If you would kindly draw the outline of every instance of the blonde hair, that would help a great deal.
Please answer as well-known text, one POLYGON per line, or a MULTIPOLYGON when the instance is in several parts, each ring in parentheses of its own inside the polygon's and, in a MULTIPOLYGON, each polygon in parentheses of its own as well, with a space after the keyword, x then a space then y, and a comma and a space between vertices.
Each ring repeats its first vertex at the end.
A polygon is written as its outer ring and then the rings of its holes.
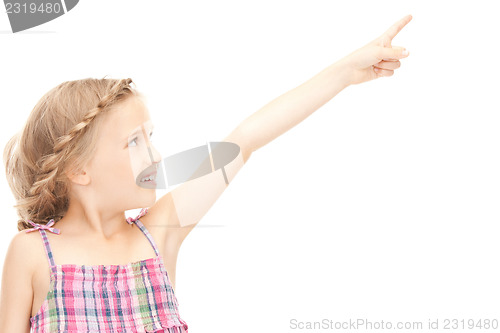
POLYGON ((23 129, 12 137, 5 146, 3 156, 7 180, 17 202, 14 206, 20 218, 17 231, 32 228, 28 220, 41 224, 47 224, 51 218, 57 223, 65 214, 69 205, 70 182, 65 172, 78 172, 90 161, 95 152, 98 134, 106 112, 132 95, 143 99, 143 95, 130 85, 133 79, 99 79, 88 78, 63 82, 49 91, 38 101, 28 118, 23 129))

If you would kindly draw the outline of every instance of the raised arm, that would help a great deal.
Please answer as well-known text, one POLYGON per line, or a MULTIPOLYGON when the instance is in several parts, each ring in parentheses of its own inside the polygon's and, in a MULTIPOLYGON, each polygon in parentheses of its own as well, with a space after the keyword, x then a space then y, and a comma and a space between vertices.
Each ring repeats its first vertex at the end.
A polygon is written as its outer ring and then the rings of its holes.
POLYGON ((299 123, 335 96, 347 86, 357 84, 380 77, 393 75, 395 69, 400 67, 400 59, 408 56, 403 47, 391 47, 392 38, 413 18, 408 15, 396 23, 380 36, 366 45, 327 67, 304 83, 278 97, 242 121, 224 140, 237 144, 240 148, 240 153, 236 159, 225 167, 226 176, 219 170, 202 177, 184 183, 160 198, 154 206, 150 208, 150 212, 162 211, 162 221, 155 221, 154 224, 163 223, 166 233, 170 234, 169 240, 179 245, 187 235, 201 219, 220 196, 233 178, 246 162, 254 151, 265 145, 299 123))
POLYGON ((245 162, 252 152, 265 145, 299 123, 330 100, 349 85, 357 84, 385 76, 392 76, 395 69, 400 67, 400 59, 409 56, 403 47, 391 47, 392 40, 411 19, 412 15, 407 15, 393 25, 380 36, 361 48, 329 66, 304 83, 282 95, 272 101, 243 121, 225 140, 236 143, 245 149, 244 158, 245 162))

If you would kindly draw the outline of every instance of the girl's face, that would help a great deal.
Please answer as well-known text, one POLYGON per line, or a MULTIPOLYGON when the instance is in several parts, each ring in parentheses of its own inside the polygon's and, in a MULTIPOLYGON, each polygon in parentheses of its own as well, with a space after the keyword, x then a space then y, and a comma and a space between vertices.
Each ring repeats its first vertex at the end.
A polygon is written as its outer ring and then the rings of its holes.
POLYGON ((150 174, 161 160, 161 156, 150 141, 153 127, 148 110, 140 98, 130 97, 110 110, 103 122, 99 134, 99 139, 95 156, 90 165, 89 172, 93 194, 96 198, 98 204, 105 202, 115 207, 120 207, 124 210, 152 206, 156 200, 155 186, 148 186, 148 183, 138 182, 146 175, 150 174))

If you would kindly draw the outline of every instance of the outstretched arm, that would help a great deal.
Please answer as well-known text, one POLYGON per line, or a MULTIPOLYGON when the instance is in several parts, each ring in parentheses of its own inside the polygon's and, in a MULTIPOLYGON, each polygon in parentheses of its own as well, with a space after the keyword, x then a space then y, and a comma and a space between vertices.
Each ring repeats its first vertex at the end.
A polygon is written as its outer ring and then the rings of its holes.
POLYGON ((400 59, 408 56, 408 53, 404 54, 404 48, 391 46, 392 40, 412 18, 410 14, 397 22, 383 34, 368 44, 329 66, 304 83, 272 101, 243 121, 225 140, 244 146, 247 153, 243 160, 248 158, 250 153, 265 145, 299 123, 335 96, 347 86, 364 82, 380 77, 393 75, 395 69, 400 67, 400 59))
MULTIPOLYGON (((170 234, 171 242, 179 245, 187 235, 201 219, 220 196, 228 185, 226 179, 230 182, 255 150, 265 145, 299 123, 331 99, 347 86, 361 83, 380 77, 393 75, 395 69, 400 67, 400 59, 408 56, 403 47, 391 47, 392 40, 397 34, 412 18, 409 14, 396 23, 380 36, 366 45, 327 67, 306 82, 278 97, 247 118, 232 131, 224 140, 237 144, 240 148, 240 153, 237 158, 225 167, 226 177, 218 170, 207 175, 184 183, 162 197, 154 206, 150 208, 150 212, 163 211, 163 224, 172 228, 165 228, 165 232, 170 234)), ((154 225, 159 225, 157 220, 154 225)))

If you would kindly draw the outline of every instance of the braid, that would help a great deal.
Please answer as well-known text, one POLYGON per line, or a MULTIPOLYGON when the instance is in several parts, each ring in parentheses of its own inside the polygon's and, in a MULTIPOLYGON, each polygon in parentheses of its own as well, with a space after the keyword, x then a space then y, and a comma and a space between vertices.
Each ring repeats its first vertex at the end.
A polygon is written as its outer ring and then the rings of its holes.
POLYGON ((102 110, 107 108, 116 102, 120 97, 124 95, 124 90, 130 90, 129 85, 133 80, 129 78, 127 79, 122 79, 115 84, 112 88, 109 94, 100 100, 96 107, 86 114, 83 120, 71 129, 68 134, 61 137, 58 141, 54 147, 54 153, 61 151, 65 146, 82 132, 84 132, 87 127, 95 118, 102 110))

